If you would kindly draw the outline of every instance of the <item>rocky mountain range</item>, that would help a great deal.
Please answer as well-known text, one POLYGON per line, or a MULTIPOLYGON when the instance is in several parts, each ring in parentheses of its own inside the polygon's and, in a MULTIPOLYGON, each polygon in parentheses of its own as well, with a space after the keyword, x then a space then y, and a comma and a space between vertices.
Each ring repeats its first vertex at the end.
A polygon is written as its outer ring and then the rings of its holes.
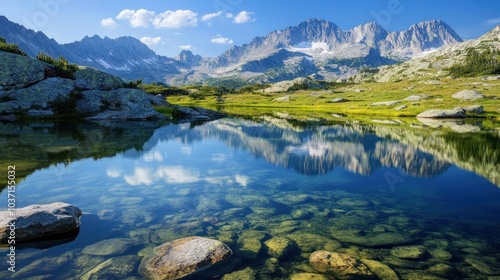
POLYGON ((448 45, 425 56, 421 57, 416 57, 403 63, 397 65, 385 66, 380 67, 380 71, 373 75, 367 75, 363 77, 359 77, 360 80, 367 78, 382 82, 394 81, 404 79, 431 78, 449 74, 443 70, 452 66, 463 62, 469 49, 482 51, 488 49, 492 51, 500 51, 500 25, 479 38, 456 44, 448 45))
POLYGON ((170 58, 156 54, 140 41, 132 37, 124 37, 113 39, 96 36, 86 37, 79 41, 68 44, 59 44, 42 33, 29 30, 0 15, 0 37, 6 38, 8 42, 17 44, 29 55, 33 57, 40 52, 44 52, 54 57, 64 56, 70 62, 102 70, 128 80, 142 79, 146 82, 158 81, 173 84, 182 84, 203 83, 208 80, 231 79, 254 83, 274 82, 308 76, 318 79, 332 80, 351 76, 358 73, 360 67, 374 67, 400 62, 436 49, 463 41, 450 26, 439 20, 428 21, 417 24, 404 31, 390 32, 373 22, 358 26, 350 30, 343 30, 333 23, 319 19, 309 19, 297 25, 281 30, 274 31, 263 37, 256 37, 248 44, 234 46, 216 58, 204 58, 189 51, 182 51, 176 58, 170 58))

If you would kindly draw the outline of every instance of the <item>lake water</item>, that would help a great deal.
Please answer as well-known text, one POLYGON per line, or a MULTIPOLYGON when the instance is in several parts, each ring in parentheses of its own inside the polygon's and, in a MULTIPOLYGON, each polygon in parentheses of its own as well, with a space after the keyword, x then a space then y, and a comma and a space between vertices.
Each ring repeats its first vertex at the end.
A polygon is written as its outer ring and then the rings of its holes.
MULTIPOLYGON (((402 279, 499 279, 500 275, 500 139, 498 132, 469 134, 390 125, 365 125, 353 123, 297 122, 268 116, 252 119, 227 118, 202 124, 114 123, 58 123, 0 124, 0 139, 3 149, 2 170, 14 163, 18 168, 18 176, 17 199, 17 207, 63 201, 79 207, 84 213, 79 235, 59 243, 34 244, 17 250, 16 273, 7 272, 6 248, 2 250, 0 279, 140 279, 137 268, 143 256, 162 243, 188 236, 205 236, 223 241, 234 251, 233 260, 220 269, 219 276, 244 269, 250 280, 253 271, 258 279, 303 279, 299 273, 317 273, 308 263, 309 254, 320 249, 343 253, 359 259, 375 260, 384 270, 392 270, 402 279), (266 243, 278 236, 289 240, 289 250, 278 256, 268 252, 266 243), (96 243, 111 239, 114 245, 112 255, 104 255, 96 243)), ((6 209, 7 196, 4 190, 0 196, 0 208, 6 209)), ((224 279, 238 279, 242 275, 231 274, 224 279)))

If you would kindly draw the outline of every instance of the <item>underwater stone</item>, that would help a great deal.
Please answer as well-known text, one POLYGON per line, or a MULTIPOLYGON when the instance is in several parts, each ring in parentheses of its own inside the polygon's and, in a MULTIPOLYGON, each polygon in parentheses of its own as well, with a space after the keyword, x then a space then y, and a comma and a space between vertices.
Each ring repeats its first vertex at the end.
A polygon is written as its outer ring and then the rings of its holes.
POLYGON ((139 274, 146 279, 155 280, 159 280, 178 279, 212 267, 216 264, 227 259, 232 256, 232 252, 230 248, 222 242, 208 238, 193 236, 165 243, 155 248, 152 254, 143 258, 139 267, 139 274))
POLYGON ((259 253, 260 253, 262 246, 261 241, 255 238, 240 238, 238 241, 236 253, 239 256, 245 258, 252 259, 256 258, 259 253))
POLYGON ((254 270, 248 267, 243 270, 236 271, 229 274, 224 275, 222 278, 222 280, 253 280, 257 279, 257 276, 254 270))
POLYGON ((130 277, 133 273, 136 267, 139 262, 139 258, 133 254, 128 256, 124 256, 116 257, 109 259, 95 267, 78 279, 85 280, 115 279, 128 279, 126 280, 139 279, 134 277, 130 277))
POLYGON ((362 262, 373 272, 381 279, 388 280, 399 280, 399 278, 395 272, 388 266, 380 262, 374 260, 362 259, 361 258, 361 262, 362 262))
POLYGON ((444 277, 448 279, 452 279, 456 277, 457 272, 452 266, 442 263, 431 266, 428 270, 427 268, 427 272, 435 275, 444 277))
POLYGON ((429 252, 432 256, 434 258, 441 261, 447 261, 451 259, 452 259, 452 254, 447 251, 443 249, 436 249, 432 250, 429 250, 429 252))
POLYGON ((320 274, 312 273, 298 273, 291 275, 290 280, 329 280, 332 279, 328 277, 320 274))
POLYGON ((336 239, 342 242, 354 244, 363 246, 368 247, 384 247, 400 245, 408 244, 414 242, 414 238, 409 235, 409 234, 385 232, 381 233, 374 233, 368 232, 360 235, 360 231, 354 230, 336 230, 332 232, 332 236, 336 239))
POLYGON ((228 195, 226 196, 226 200, 230 203, 238 207, 265 207, 269 206, 270 202, 269 198, 265 196, 261 195, 249 195, 235 194, 233 195, 228 195))
POLYGON ((294 253, 295 249, 296 251, 296 246, 293 241, 287 238, 281 237, 275 237, 268 240, 264 243, 266 245, 268 254, 269 256, 274 257, 278 259, 282 259, 287 257, 294 253))
POLYGON ((117 238, 113 239, 104 240, 99 242, 88 246, 84 248, 82 252, 89 255, 96 255, 105 256, 118 255, 123 254, 129 250, 133 246, 133 242, 129 239, 121 238, 117 238))
POLYGON ((494 270, 492 269, 490 265, 489 265, 483 261, 472 257, 466 257, 465 259, 465 263, 466 262, 472 266, 474 268, 480 272, 487 275, 492 275, 496 274, 494 270))
POLYGON ((343 198, 338 201, 335 203, 341 206, 354 207, 364 207, 369 205, 369 203, 367 200, 359 198, 343 198))
POLYGON ((306 252, 313 252, 319 250, 335 250, 343 246, 337 241, 315 234, 303 232, 295 232, 286 236, 286 237, 292 240, 297 244, 301 251, 306 252))
POLYGON ((324 251, 315 251, 309 258, 309 262, 314 268, 320 272, 325 273, 339 279, 376 279, 372 271, 364 264, 359 260, 352 257, 348 255, 339 253, 324 251))
POLYGON ((394 256, 399 258, 408 259, 420 259, 424 257, 427 253, 426 247, 422 246, 399 246, 401 247, 396 247, 392 249, 391 249, 390 253, 394 256))

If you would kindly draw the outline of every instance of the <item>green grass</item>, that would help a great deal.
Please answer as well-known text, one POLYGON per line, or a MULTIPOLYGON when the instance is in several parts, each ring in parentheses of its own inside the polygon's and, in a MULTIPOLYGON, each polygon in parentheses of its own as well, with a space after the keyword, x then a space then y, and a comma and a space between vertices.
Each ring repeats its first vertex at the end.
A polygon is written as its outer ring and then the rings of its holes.
POLYGON ((480 117, 500 120, 500 101, 490 97, 496 96, 500 98, 500 81, 484 81, 478 78, 464 78, 462 79, 443 79, 441 85, 425 84, 425 80, 404 81, 388 83, 379 83, 375 82, 343 86, 335 89, 334 93, 330 90, 305 90, 293 92, 275 93, 266 93, 262 92, 254 93, 229 94, 223 95, 223 102, 218 102, 216 96, 210 93, 204 94, 204 99, 194 99, 188 96, 171 96, 167 98, 170 103, 187 106, 199 106, 211 108, 222 106, 225 111, 243 112, 251 108, 271 111, 282 109, 297 111, 304 111, 311 115, 329 114, 334 113, 347 115, 351 117, 414 117, 427 109, 451 109, 455 107, 463 107, 477 104, 483 106, 486 112, 480 117), (477 90, 490 98, 473 101, 460 101, 451 97, 454 93, 467 89, 477 90), (423 94, 430 95, 430 99, 418 101, 402 101, 394 106, 370 106, 373 102, 402 100, 411 95, 423 94), (344 98, 349 102, 335 103, 330 103, 334 98, 344 98), (396 111, 395 107, 407 104, 408 108, 401 111, 396 111), (277 101, 276 99, 285 96, 290 96, 290 101, 277 101), (355 92, 355 89, 363 89, 363 92, 355 92), (476 86, 471 83, 481 83, 476 86))

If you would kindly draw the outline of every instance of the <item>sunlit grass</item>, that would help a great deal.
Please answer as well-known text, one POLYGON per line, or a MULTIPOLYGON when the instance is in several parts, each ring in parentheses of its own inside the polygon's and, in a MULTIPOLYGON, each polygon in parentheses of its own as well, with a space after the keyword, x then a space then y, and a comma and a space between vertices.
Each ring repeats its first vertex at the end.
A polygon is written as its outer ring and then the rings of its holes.
POLYGON ((438 82, 442 84, 427 84, 425 80, 405 81, 386 83, 368 83, 349 85, 332 90, 309 90, 293 92, 275 93, 265 93, 261 92, 223 95, 223 101, 217 100, 216 95, 206 94, 203 99, 194 99, 188 96, 172 96, 168 98, 169 102, 180 105, 210 107, 222 106, 226 108, 244 108, 253 107, 257 108, 302 110, 316 113, 321 111, 347 115, 389 117, 414 117, 427 109, 449 109, 474 105, 482 105, 486 112, 481 117, 500 120, 500 101, 491 97, 500 97, 500 80, 484 81, 479 78, 469 78, 467 79, 443 79, 438 82), (462 101, 452 98, 452 94, 466 89, 471 89, 479 91, 490 98, 471 101, 462 101), (404 101, 409 95, 427 94, 430 98, 418 101, 404 101), (393 106, 371 106, 372 103, 384 101, 394 101, 401 100, 401 102, 393 106), (344 98, 348 102, 336 103, 330 102, 336 98, 344 98), (279 101, 279 98, 289 96, 289 101, 279 101), (394 109, 405 104, 405 109, 398 111, 394 109))

